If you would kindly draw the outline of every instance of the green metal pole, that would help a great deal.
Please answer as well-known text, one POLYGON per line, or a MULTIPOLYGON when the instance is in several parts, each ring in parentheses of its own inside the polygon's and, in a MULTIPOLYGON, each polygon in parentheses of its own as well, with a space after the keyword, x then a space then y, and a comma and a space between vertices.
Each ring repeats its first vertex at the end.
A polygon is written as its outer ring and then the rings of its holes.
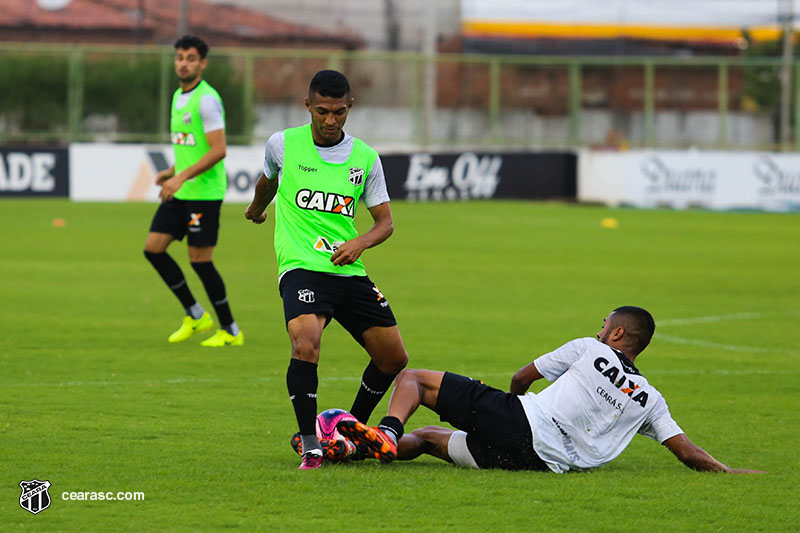
POLYGON ((721 148, 727 146, 727 122, 729 101, 728 98, 728 65, 722 62, 718 67, 718 144, 721 148))
POLYGON ((654 128, 655 119, 654 111, 655 107, 654 102, 654 72, 655 70, 654 65, 650 60, 644 63, 644 126, 645 146, 652 147, 655 141, 654 128))
POLYGON ((800 64, 795 66, 793 92, 794 90, 794 106, 793 110, 794 114, 794 145, 796 151, 800 151, 800 64))
POLYGON ((498 142, 500 135, 500 102, 501 98, 500 93, 500 62, 496 59, 492 59, 489 64, 489 107, 490 131, 491 141, 494 143, 498 142))
POLYGON ((169 94, 169 80, 170 66, 172 55, 169 51, 164 51, 160 56, 159 80, 158 137, 162 142, 166 142, 169 138, 169 111, 170 105, 169 94))
POLYGON ((68 107, 67 113, 68 117, 68 134, 67 138, 68 142, 75 142, 79 140, 83 111, 84 70, 85 66, 83 59, 84 53, 82 47, 75 47, 70 50, 69 56, 68 93, 67 97, 68 107))
POLYGON ((244 118, 242 135, 244 143, 247 144, 251 143, 253 121, 254 91, 254 70, 255 60, 252 53, 248 53, 245 57, 244 69, 243 92, 243 108, 244 118))
POLYGON ((331 53, 327 59, 327 68, 331 70, 335 70, 340 71, 342 67, 341 68, 342 62, 342 55, 339 53, 331 53))
POLYGON ((575 146, 580 143, 580 115, 582 86, 581 65, 577 62, 570 62, 568 69, 568 102, 569 122, 568 139, 570 145, 575 146))
POLYGON ((423 139, 422 102, 422 97, 423 63, 420 56, 416 56, 414 60, 413 83, 411 94, 411 110, 413 119, 412 142, 419 145, 423 143, 423 139))

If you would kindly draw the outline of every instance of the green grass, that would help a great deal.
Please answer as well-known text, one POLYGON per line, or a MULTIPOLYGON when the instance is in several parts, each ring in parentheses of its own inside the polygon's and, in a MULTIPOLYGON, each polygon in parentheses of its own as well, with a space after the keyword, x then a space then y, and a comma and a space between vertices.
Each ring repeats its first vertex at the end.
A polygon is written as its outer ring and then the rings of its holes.
MULTIPOLYGON (((564 475, 464 470, 429 457, 385 466, 372 461, 302 472, 288 442, 296 427, 284 384, 289 351, 277 289, 270 223, 260 227, 243 220, 243 205, 225 205, 215 262, 225 278, 234 315, 245 333, 246 345, 237 349, 200 349, 198 338, 173 347, 165 339, 180 321, 182 310, 141 254, 154 204, 75 204, 62 201, 2 200, 0 214, 0 529, 59 531, 242 530, 284 531, 342 530, 432 531, 798 530, 798 474, 800 227, 797 215, 619 210, 595 207, 513 202, 392 205, 397 229, 389 242, 364 254, 369 273, 392 304, 414 367, 456 371, 505 389, 516 369, 572 338, 595 335, 609 310, 625 303, 649 308, 659 325, 653 343, 636 363, 667 399, 673 415, 689 437, 728 465, 767 470, 764 476, 727 476, 692 472, 656 443, 639 436, 615 462, 590 473, 564 475), (51 481, 52 507, 35 516, 19 508, 19 482, 35 477, 51 481), (62 502, 62 491, 144 491, 142 502, 62 502), (601 229, 600 220, 611 215, 619 220, 619 229, 601 229), (52 227, 55 217, 66 219, 66 227, 52 227)), ((319 409, 349 406, 368 358, 335 323, 324 334, 320 370, 319 409)), ((200 283, 186 261, 185 243, 171 247, 200 303, 208 305, 200 283)), ((407 429, 438 422, 436 416, 423 408, 411 420, 407 429)), ((385 399, 372 419, 385 412, 385 399)), ((370 224, 362 212, 359 225, 370 224)))

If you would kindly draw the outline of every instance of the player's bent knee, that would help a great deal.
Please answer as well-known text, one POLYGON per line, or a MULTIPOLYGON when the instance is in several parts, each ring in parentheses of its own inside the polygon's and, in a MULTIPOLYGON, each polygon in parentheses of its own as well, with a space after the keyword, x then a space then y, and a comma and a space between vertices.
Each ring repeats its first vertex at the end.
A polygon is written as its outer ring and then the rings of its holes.
POLYGON ((416 369, 404 369, 397 375, 396 380, 397 383, 410 381, 413 382, 419 382, 420 380, 422 370, 416 369))
POLYGON ((395 374, 400 372, 404 370, 408 363, 409 358, 407 352, 404 350, 400 353, 390 361, 392 367, 391 372, 385 372, 388 373, 395 374))
POLYGON ((403 352, 389 356, 384 355, 380 356, 376 355, 371 356, 378 369, 385 374, 395 375, 401 372, 406 366, 408 362, 408 354, 403 350, 403 352))
POLYGON ((298 359, 309 362, 317 363, 319 359, 320 344, 305 340, 299 340, 292 343, 292 358, 298 359))

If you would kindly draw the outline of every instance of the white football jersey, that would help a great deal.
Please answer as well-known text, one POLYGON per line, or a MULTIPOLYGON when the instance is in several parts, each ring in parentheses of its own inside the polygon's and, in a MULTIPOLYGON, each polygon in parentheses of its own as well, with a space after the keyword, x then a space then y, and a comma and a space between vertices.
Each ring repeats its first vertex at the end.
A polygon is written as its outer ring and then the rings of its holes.
POLYGON ((553 471, 561 473, 571 469, 578 470, 593 468, 610 462, 624 450, 637 432, 661 443, 673 436, 684 433, 671 416, 663 396, 648 382, 622 353, 593 338, 582 338, 571 341, 557 349, 536 359, 533 363, 541 375, 553 383, 538 394, 529 393, 519 397, 532 428, 534 449, 553 471))

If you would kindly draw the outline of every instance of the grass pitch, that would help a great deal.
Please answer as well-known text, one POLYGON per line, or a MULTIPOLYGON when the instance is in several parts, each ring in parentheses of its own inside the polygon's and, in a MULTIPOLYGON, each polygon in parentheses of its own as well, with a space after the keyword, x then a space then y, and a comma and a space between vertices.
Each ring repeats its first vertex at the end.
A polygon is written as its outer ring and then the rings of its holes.
MULTIPOLYGON (((516 369, 574 337, 595 335, 608 311, 625 303, 647 307, 657 319, 656 337, 636 365, 664 393, 674 417, 692 439, 728 465, 767 470, 763 476, 727 476, 692 472, 656 443, 639 436, 616 461, 594 472, 563 475, 464 470, 429 457, 385 466, 372 461, 300 472, 288 438, 297 430, 284 383, 289 350, 277 288, 270 222, 260 227, 243 220, 243 205, 225 205, 215 261, 226 282, 234 316, 247 337, 242 348, 202 349, 202 335, 174 347, 165 340, 181 321, 182 309, 141 254, 154 204, 77 204, 52 200, 4 200, 0 202, 0 325, 0 529, 49 531, 250 530, 277 531, 344 530, 466 531, 597 530, 795 530, 800 527, 798 470, 800 238, 798 215, 623 210, 517 202, 433 204, 393 203, 396 231, 388 242, 364 254, 368 272, 391 303, 410 355, 410 367, 449 370, 473 376, 505 390, 516 369), (20 480, 50 480, 51 507, 35 516, 19 508, 20 480), (62 492, 144 491, 145 501, 62 501, 62 492), (617 218, 618 228, 602 228, 601 219, 617 218)), ((319 408, 349 407, 368 358, 335 322, 324 335, 320 369, 319 408)), ((199 301, 210 310, 203 289, 187 261, 183 242, 171 247, 199 301)), ((438 422, 424 407, 410 421, 408 429, 438 422)), ((373 423, 386 411, 386 398, 373 415, 373 423)), ((365 212, 359 214, 362 229, 371 222, 365 212)))

